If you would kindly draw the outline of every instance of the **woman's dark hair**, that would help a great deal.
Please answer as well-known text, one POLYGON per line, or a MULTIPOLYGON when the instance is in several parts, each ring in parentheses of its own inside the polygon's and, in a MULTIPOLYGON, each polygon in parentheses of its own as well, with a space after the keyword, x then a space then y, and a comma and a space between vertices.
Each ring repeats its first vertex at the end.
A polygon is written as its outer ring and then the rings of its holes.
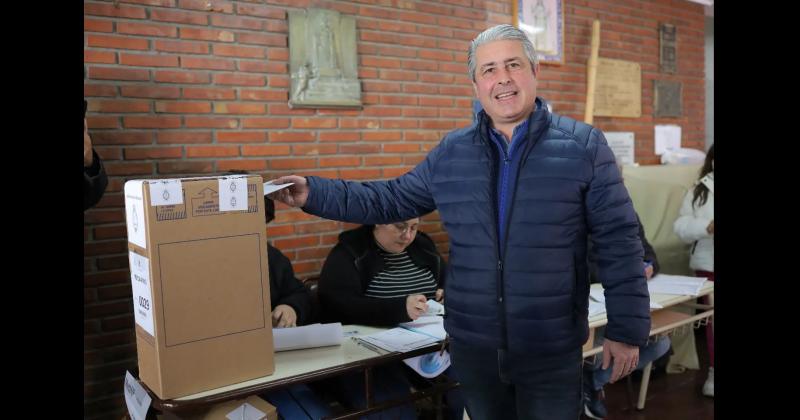
MULTIPOLYGON (((702 182, 698 182, 694 189, 692 203, 693 207, 704 205, 706 203, 709 191, 707 187, 702 182), (699 204, 695 203, 699 200, 699 204)), ((709 173, 713 171, 714 151, 714 145, 712 144, 707 154, 698 179, 701 179, 709 173)))

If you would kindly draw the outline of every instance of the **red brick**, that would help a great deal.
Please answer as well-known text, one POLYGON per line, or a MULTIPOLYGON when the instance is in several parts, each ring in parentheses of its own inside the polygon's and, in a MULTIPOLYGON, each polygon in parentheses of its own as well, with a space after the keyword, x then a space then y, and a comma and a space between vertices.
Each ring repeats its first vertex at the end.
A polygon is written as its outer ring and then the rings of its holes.
MULTIPOLYGON (((439 65, 439 70, 443 72, 455 73, 460 75, 468 73, 468 66, 462 63, 450 63, 440 62, 439 65)), ((457 82, 457 79, 453 79, 457 82)))
POLYGON ((267 133, 264 131, 217 131, 216 135, 218 142, 229 143, 242 143, 263 142, 267 142, 267 133))
POLYGON ((239 60, 239 71, 269 73, 284 74, 288 72, 288 66, 286 63, 265 61, 249 61, 239 60))
MULTIPOLYGON (((246 4, 237 4, 237 13, 240 15, 246 15, 253 16, 283 20, 287 18, 286 12, 282 9, 274 7, 246 4)), ((295 4, 294 7, 300 7, 295 4)))
POLYGON ((88 35, 87 42, 89 47, 122 49, 145 50, 149 49, 149 44, 147 39, 102 35, 88 35))
POLYGON ((185 123, 186 127, 195 128, 221 128, 234 129, 239 128, 239 122, 237 118, 214 117, 185 117, 185 123))
POLYGON ((150 24, 126 22, 117 22, 116 31, 121 34, 142 35, 147 36, 166 37, 170 37, 174 38, 177 37, 177 29, 175 26, 167 25, 150 24))
POLYGON ((402 139, 402 133, 398 131, 388 131, 383 130, 379 131, 371 131, 362 133, 362 139, 365 141, 398 141, 402 139))
POLYGON ((153 170, 153 163, 133 163, 121 162, 123 163, 115 162, 104 162, 104 166, 107 174, 112 176, 137 175, 152 174, 153 170))
POLYGON ((275 131, 269 131, 269 142, 310 142, 316 140, 316 133, 307 131, 301 132, 275 131))
POLYGON ((170 83, 193 84, 208 84, 210 81, 210 76, 209 72, 185 71, 158 70, 154 72, 154 81, 159 82, 170 83))
POLYGON ((179 0, 179 7, 183 9, 189 9, 206 11, 211 13, 215 12, 220 13, 225 13, 229 14, 233 13, 233 5, 231 2, 218 0, 214 0, 210 2, 211 6, 209 9, 209 0, 179 0))
POLYGON ((84 84, 84 96, 88 97, 105 96, 117 96, 117 90, 116 85, 111 85, 88 83, 88 82, 84 84))
POLYGON ((449 98, 437 97, 419 97, 419 105, 422 106, 448 107, 453 107, 453 100, 449 98))
POLYGON ((234 157, 240 155, 239 146, 191 146, 187 148, 187 158, 204 157, 234 157))
POLYGON ((471 118, 472 114, 472 109, 448 109, 444 108, 439 110, 440 116, 444 118, 471 118))
MULTIPOLYGON (((333 221, 323 221, 319 222, 306 223, 296 224, 295 229, 296 233, 301 235, 304 234, 326 232, 338 231, 339 226, 339 222, 333 221)), ((312 250, 317 252, 317 247, 312 250)))
POLYGON ((88 111, 104 113, 142 113, 149 112, 150 106, 148 101, 132 100, 93 100, 88 102, 88 111))
POLYGON ((382 168, 381 173, 383 178, 395 178, 405 174, 414 168, 410 166, 403 166, 405 167, 389 168, 382 168))
POLYGON ((210 143, 212 142, 212 136, 210 131, 186 131, 183 130, 179 131, 163 131, 157 133, 157 144, 187 144, 210 143))
POLYGON ((312 129, 327 128, 336 128, 337 124, 337 119, 333 118, 292 118, 291 122, 293 128, 308 128, 312 129))
POLYGON ((152 144, 153 138, 153 134, 150 132, 134 132, 125 130, 124 132, 105 132, 103 131, 90 133, 92 139, 93 145, 113 145, 136 144, 152 144))
POLYGON ((210 70, 232 70, 235 68, 235 64, 232 60, 208 58, 193 57, 181 56, 181 66, 185 68, 212 69, 210 70))
POLYGON ((413 144, 384 144, 383 147, 383 153, 413 153, 419 151, 419 145, 413 144))
POLYGON ((418 121, 412 119, 412 120, 403 119, 399 120, 395 119, 396 120, 382 120, 381 124, 381 128, 390 129, 399 129, 418 128, 418 121))
POLYGON ((313 115, 317 112, 313 109, 291 108, 285 103, 273 103, 269 104, 268 115, 313 115))
POLYGON ((242 118, 242 128, 289 128, 290 119, 286 118, 242 118))
POLYGON ((124 252, 127 248, 127 240, 118 240, 116 241, 112 241, 92 242, 84 243, 84 256, 93 256, 111 254, 116 254, 124 252))
POLYGON ((175 162, 158 162, 158 174, 164 175, 179 174, 210 173, 214 171, 213 163, 210 161, 179 161, 175 162))
POLYGON ((282 61, 289 61, 289 52, 288 48, 269 48, 267 52, 267 57, 269 60, 282 61))
POLYGON ((274 246, 282 250, 286 250, 304 247, 310 247, 315 246, 319 244, 319 237, 315 235, 315 236, 298 237, 290 239, 286 239, 278 240, 274 241, 274 246))
POLYGON ((292 156, 314 156, 330 154, 336 154, 338 149, 337 145, 333 144, 314 144, 310 145, 292 145, 292 156))
POLYGON ((366 56, 361 57, 361 65, 368 67, 378 67, 382 68, 395 69, 399 68, 399 64, 398 60, 380 57, 366 56))
POLYGON ((242 44, 253 44, 280 47, 286 47, 288 43, 286 35, 267 34, 261 33, 251 33, 239 32, 237 34, 238 42, 242 44))
POLYGON ((229 103, 215 102, 214 107, 214 112, 218 114, 263 114, 266 108, 264 104, 254 103, 229 103))
POLYGON ((123 124, 125 128, 179 128, 181 124, 180 117, 156 116, 139 116, 135 117, 123 117, 123 124))
POLYGON ((225 42, 234 42, 235 38, 234 33, 226 30, 208 29, 181 27, 180 38, 185 39, 203 40, 225 42))
POLYGON ((275 88, 288 88, 290 84, 290 80, 289 77, 277 76, 270 76, 268 82, 268 86, 275 88))
POLYGON ((381 147, 377 144, 343 144, 339 146, 339 153, 346 154, 358 154, 362 155, 367 154, 375 154, 380 153, 381 147))
POLYGON ((84 21, 84 32, 104 32, 109 33, 113 32, 113 25, 112 21, 106 20, 101 20, 85 18, 84 21))
POLYGON ((400 12, 393 14, 392 18, 404 21, 409 21, 413 22, 433 25, 436 24, 436 18, 433 16, 425 14, 414 12, 400 12))
POLYGON ((117 64, 116 53, 114 52, 102 51, 90 50, 92 51, 86 50, 84 52, 84 62, 87 63, 113 64, 117 64))
POLYGON ((150 10, 150 19, 156 21, 161 21, 179 23, 199 25, 208 25, 208 13, 191 12, 160 9, 154 8, 150 10))
POLYGON ((405 131, 406 141, 439 141, 443 136, 435 131, 405 131))
POLYGON ((264 24, 262 20, 258 19, 247 18, 231 15, 227 15, 211 14, 211 25, 220 27, 244 29, 259 31, 264 30, 264 24))
POLYGON ((359 141, 361 138, 361 133, 354 131, 344 131, 336 130, 338 131, 324 132, 319 132, 320 141, 344 142, 353 141, 359 141))
POLYGON ((290 146, 286 145, 264 145, 260 146, 242 146, 242 156, 285 156, 290 155, 290 146))
POLYGON ((141 4, 154 6, 171 7, 175 7, 176 4, 175 0, 124 0, 124 2, 141 4))
POLYGON ((331 157, 327 158, 319 158, 319 168, 330 167, 337 167, 356 166, 360 166, 362 162, 360 157, 331 157))
POLYGON ((132 19, 146 19, 146 15, 145 8, 121 5, 118 8, 111 4, 106 4, 90 3, 88 4, 84 4, 84 14, 87 15, 117 17, 132 19))
MULTIPOLYGON (((419 80, 423 82, 434 83, 439 84, 446 85, 453 84, 454 76, 446 74, 432 73, 421 73, 419 80)), ((467 73, 469 71, 465 65, 463 72, 467 73)))
POLYGON ((436 88, 428 84, 412 83, 403 83, 402 89, 403 93, 422 94, 428 94, 436 92, 436 88))
POLYGON ((176 56, 142 54, 136 54, 120 53, 120 64, 128 66, 157 67, 178 67, 178 57, 176 56))
POLYGON ((120 118, 115 116, 87 116, 87 125, 90 130, 90 136, 93 135, 92 129, 107 128, 118 128, 120 125, 120 118))
POLYGON ((376 106, 364 109, 363 114, 364 116, 377 117, 398 117, 402 115, 404 108, 396 107, 386 107, 376 106))
POLYGON ((154 98, 161 99, 169 99, 178 98, 180 95, 180 89, 176 87, 156 86, 158 87, 144 86, 121 86, 121 96, 126 97, 154 98))
POLYGON ((362 82, 362 88, 364 92, 401 92, 401 84, 394 82, 372 81, 366 81, 366 80, 362 82))
MULTIPOLYGON (((418 26, 418 33, 425 35, 442 38, 452 38, 453 34, 453 30, 449 28, 440 27, 422 26, 418 26)), ((424 57, 427 58, 433 58, 431 57, 424 57)), ((449 54, 448 52, 443 54, 449 54)), ((419 57, 422 57, 421 53, 419 57)))
POLYGON ((211 113, 211 103, 207 102, 187 102, 165 101, 158 101, 155 105, 155 113, 173 113, 186 114, 207 113, 211 113))
POLYGON ((381 174, 381 169, 354 169, 352 170, 339 170, 340 177, 344 179, 351 179, 349 180, 359 179, 372 180, 380 178, 381 174))
POLYGON ((95 239, 99 240, 108 239, 123 239, 127 238, 127 230, 125 225, 118 225, 116 226, 100 226, 94 227, 93 231, 95 239))
POLYGON ((284 90, 265 90, 245 89, 241 89, 240 94, 240 99, 245 100, 272 101, 288 101, 288 92, 284 90))
POLYGON ((270 169, 283 170, 294 169, 315 168, 317 167, 317 163, 316 159, 309 159, 305 158, 299 159, 290 158, 288 159, 273 159, 269 161, 270 169))
MULTIPOLYGON (((402 68, 405 69, 417 70, 428 71, 436 71, 438 68, 438 64, 432 61, 410 60, 402 60, 402 68)), ((416 79, 411 80, 417 80, 416 79)))
POLYGON ((89 68, 88 75, 89 79, 114 80, 149 81, 149 71, 144 69, 134 69, 110 67, 99 67, 91 66, 89 68))
MULTIPOLYGON (((154 40, 154 48, 156 51, 184 53, 207 54, 210 50, 207 43, 170 40, 154 40)), ((185 61, 185 58, 181 59, 185 61)))
POLYGON ((417 105, 417 96, 388 95, 380 95, 380 103, 386 105, 405 105, 410 106, 417 105))
POLYGON ((352 118, 341 118, 339 124, 341 128, 350 128, 373 129, 377 129, 380 127, 378 119, 352 118))
POLYGON ((235 170, 256 171, 262 171, 267 169, 267 165, 265 160, 231 159, 233 160, 217 160, 217 171, 219 172, 235 170))
POLYGON ((214 74, 214 84, 244 86, 266 86, 266 79, 264 76, 256 75, 232 73, 222 73, 218 74, 214 74))
MULTIPOLYGON (((84 213, 84 222, 88 224, 108 223, 125 222, 125 213, 117 209, 111 210, 102 210, 95 208, 84 213)), ((129 276, 127 281, 130 281, 129 276)))
POLYGON ((213 54, 218 56, 252 58, 264 58, 266 54, 264 47, 254 47, 233 45, 217 44, 213 44, 213 54))
POLYGON ((466 96, 471 97, 474 92, 472 87, 462 86, 440 86, 439 93, 443 95, 460 96, 466 96))
POLYGON ((187 99, 205 99, 228 100, 236 99, 236 93, 234 89, 230 88, 183 88, 183 97, 187 99))
POLYGON ((294 233, 294 225, 274 226, 271 225, 267 227, 267 237, 272 238, 278 236, 285 236, 290 235, 294 233))
POLYGON ((424 161, 425 156, 421 155, 417 156, 405 156, 402 158, 404 163, 408 165, 416 165, 422 161, 423 159, 424 161))

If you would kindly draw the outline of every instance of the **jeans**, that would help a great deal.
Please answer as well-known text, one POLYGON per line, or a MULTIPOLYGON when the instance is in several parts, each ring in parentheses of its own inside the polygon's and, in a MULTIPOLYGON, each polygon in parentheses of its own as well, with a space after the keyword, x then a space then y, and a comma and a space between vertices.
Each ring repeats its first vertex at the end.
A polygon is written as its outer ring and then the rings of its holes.
POLYGON ((580 347, 568 352, 550 356, 532 356, 528 354, 513 354, 501 349, 482 349, 451 339, 450 347, 451 361, 457 372, 467 412, 472 420, 495 419, 576 420, 580 417, 582 396, 581 392, 582 352, 580 347))

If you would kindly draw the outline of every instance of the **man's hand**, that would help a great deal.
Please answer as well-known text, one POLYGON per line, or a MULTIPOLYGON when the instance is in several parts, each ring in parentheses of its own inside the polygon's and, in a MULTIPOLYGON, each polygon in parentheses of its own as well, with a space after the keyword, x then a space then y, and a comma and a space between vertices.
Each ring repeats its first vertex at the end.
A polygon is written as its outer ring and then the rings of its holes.
POLYGON ((418 318, 427 311, 428 307, 427 302, 427 298, 421 294, 415 295, 409 295, 406 300, 406 305, 407 313, 412 320, 416 320, 418 318))
POLYGON ((93 160, 92 141, 88 133, 88 131, 86 119, 84 119, 84 166, 89 167, 93 164, 93 160))
POLYGON ((296 327, 297 316, 295 311, 290 305, 281 304, 276 306, 272 313, 272 321, 273 327, 283 328, 286 327, 296 327))
POLYGON ((613 360, 613 367, 610 382, 613 383, 619 379, 633 372, 638 364, 639 354, 639 347, 619 342, 606 338, 603 343, 603 358, 602 369, 607 369, 613 360))
POLYGON ((308 199, 309 189, 307 181, 305 177, 293 175, 280 177, 273 181, 273 184, 278 185, 289 183, 295 183, 292 185, 268 195, 274 200, 280 201, 292 207, 303 207, 308 199))
POLYGON ((435 301, 440 302, 442 302, 444 297, 444 289, 439 288, 439 289, 436 290, 435 295, 435 301))
POLYGON ((651 279, 653 275, 654 269, 652 265, 648 265, 647 267, 646 265, 645 271, 646 279, 649 280, 651 279))
POLYGON ((714 220, 712 220, 709 224, 706 229, 707 233, 711 234, 712 236, 714 233, 714 220))

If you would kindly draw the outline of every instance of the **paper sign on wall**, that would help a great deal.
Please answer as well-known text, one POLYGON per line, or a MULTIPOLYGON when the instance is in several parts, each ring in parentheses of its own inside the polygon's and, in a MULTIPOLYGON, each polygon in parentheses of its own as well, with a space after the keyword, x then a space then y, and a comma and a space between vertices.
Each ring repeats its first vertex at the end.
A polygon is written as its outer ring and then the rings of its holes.
POLYGON ((668 149, 676 150, 680 148, 681 142, 681 127, 677 125, 655 125, 655 151, 656 155, 661 155, 668 149))
POLYGON ((635 163, 635 134, 632 132, 604 132, 605 136, 607 140, 608 144, 615 156, 616 162, 621 165, 631 165, 635 163))

